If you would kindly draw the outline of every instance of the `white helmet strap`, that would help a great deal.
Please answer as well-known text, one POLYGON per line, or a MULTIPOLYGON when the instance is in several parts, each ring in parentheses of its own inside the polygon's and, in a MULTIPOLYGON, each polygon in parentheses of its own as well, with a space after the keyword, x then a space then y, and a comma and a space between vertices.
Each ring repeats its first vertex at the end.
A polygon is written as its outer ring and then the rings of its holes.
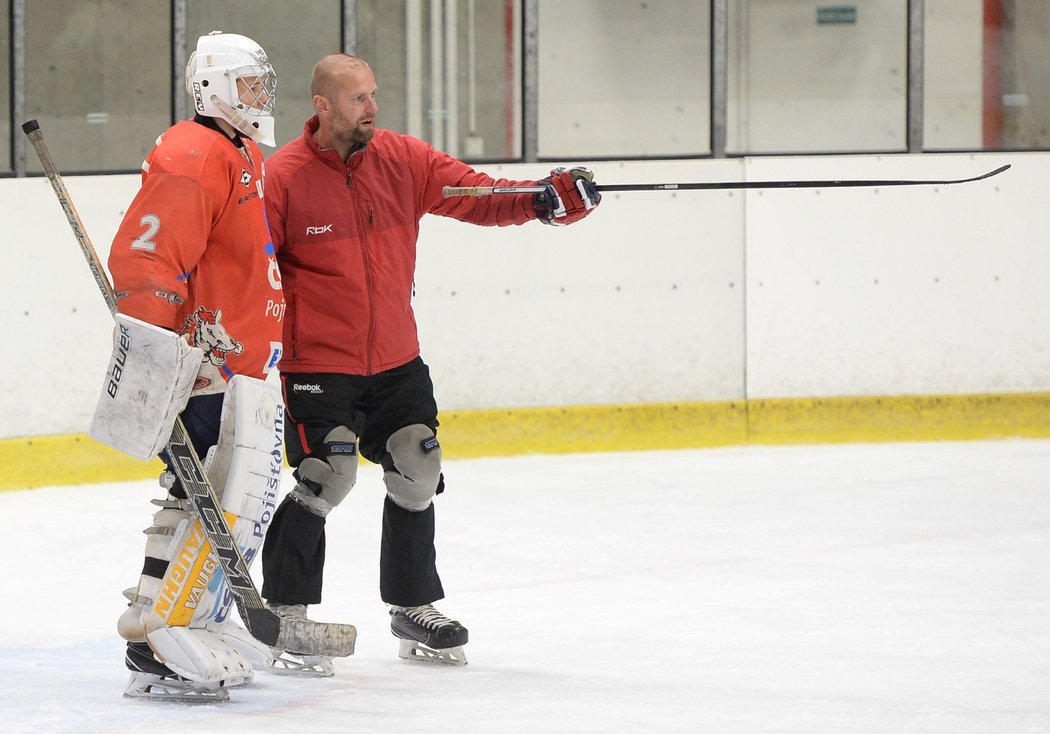
POLYGON ((257 123, 249 119, 217 95, 212 95, 209 100, 227 116, 228 121, 234 128, 248 136, 257 143, 262 143, 265 135, 259 128, 257 123))

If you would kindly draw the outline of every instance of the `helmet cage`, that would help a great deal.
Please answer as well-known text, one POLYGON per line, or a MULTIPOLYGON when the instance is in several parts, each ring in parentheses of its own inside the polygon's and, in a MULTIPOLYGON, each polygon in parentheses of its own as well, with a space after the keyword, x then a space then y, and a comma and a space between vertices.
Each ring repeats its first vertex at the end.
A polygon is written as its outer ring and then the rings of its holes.
POLYGON ((272 115, 274 111, 276 96, 277 78, 272 66, 267 62, 263 64, 245 66, 226 72, 231 88, 229 98, 233 107, 246 112, 254 109, 258 113, 272 115), (244 91, 238 90, 238 83, 243 79, 244 91))

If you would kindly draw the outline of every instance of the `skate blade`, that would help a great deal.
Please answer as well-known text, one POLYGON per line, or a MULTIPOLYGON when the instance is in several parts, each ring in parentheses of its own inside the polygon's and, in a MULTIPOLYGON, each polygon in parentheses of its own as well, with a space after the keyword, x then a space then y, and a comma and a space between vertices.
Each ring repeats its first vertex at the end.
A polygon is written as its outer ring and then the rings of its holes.
POLYGON ((331 658, 320 656, 301 656, 283 651, 274 650, 272 663, 268 669, 272 674, 305 677, 332 677, 335 672, 331 658))
POLYGON ((399 656, 402 659, 456 666, 463 666, 468 665, 463 646, 441 649, 433 649, 413 640, 400 639, 399 656))
POLYGON ((229 700, 230 696, 225 686, 204 689, 194 686, 190 682, 163 678, 151 674, 133 673, 123 695, 127 698, 143 700, 163 701, 173 703, 194 705, 222 703, 229 700))

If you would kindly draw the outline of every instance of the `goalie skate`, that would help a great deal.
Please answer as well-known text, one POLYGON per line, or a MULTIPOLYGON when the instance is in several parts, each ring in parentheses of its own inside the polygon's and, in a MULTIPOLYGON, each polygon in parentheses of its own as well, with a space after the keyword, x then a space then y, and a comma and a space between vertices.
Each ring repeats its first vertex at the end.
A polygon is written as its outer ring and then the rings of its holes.
MULTIPOLYGON (((281 675, 292 675, 308 677, 329 677, 334 675, 334 669, 333 658, 326 656, 305 655, 292 651, 285 651, 278 648, 271 648, 273 658, 269 668, 270 672, 281 675)), ((269 608, 280 617, 287 619, 307 619, 306 605, 286 605, 272 604, 269 608)))
POLYGON ((152 651, 146 643, 128 643, 125 664, 131 672, 130 678, 123 695, 129 698, 144 699, 196 704, 221 702, 229 700, 229 694, 224 681, 213 683, 196 682, 177 675, 165 665, 156 659, 152 651))
POLYGON ((459 666, 467 664, 464 647, 468 640, 468 630, 457 621, 449 619, 429 604, 415 607, 404 607, 392 606, 390 610, 392 634, 400 639, 399 658, 459 666))

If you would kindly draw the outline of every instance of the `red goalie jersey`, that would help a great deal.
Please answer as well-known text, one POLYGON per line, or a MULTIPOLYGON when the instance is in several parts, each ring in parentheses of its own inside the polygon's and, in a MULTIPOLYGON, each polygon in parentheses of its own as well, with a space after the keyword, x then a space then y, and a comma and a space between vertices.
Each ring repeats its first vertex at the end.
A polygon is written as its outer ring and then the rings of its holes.
POLYGON ((263 199, 263 158, 256 144, 246 137, 234 142, 208 118, 201 118, 180 122, 163 134, 143 165, 142 187, 131 203, 115 237, 108 260, 120 312, 187 336, 191 344, 206 351, 196 390, 203 393, 220 391, 235 373, 262 379, 279 361, 285 304, 277 263, 265 219, 263 199))

